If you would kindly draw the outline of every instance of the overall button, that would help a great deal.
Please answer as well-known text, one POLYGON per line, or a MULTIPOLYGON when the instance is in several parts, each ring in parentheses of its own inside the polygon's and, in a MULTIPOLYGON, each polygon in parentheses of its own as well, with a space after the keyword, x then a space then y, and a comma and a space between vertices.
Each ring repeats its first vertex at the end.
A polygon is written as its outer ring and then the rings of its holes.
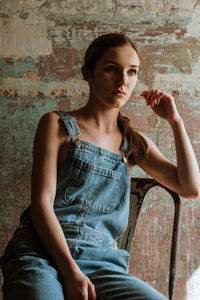
POLYGON ((80 140, 76 140, 75 142, 75 146, 78 148, 82 147, 81 146, 81 144, 80 140))
POLYGON ((127 158, 124 156, 123 155, 122 161, 125 163, 127 163, 127 158))

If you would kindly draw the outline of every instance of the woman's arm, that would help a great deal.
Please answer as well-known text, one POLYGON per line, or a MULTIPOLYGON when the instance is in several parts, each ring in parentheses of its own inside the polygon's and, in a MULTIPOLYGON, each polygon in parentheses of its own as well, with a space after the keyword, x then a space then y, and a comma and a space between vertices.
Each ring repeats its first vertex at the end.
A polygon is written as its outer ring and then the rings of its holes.
POLYGON ((57 165, 60 148, 67 140, 66 132, 57 114, 53 113, 48 113, 42 117, 39 123, 35 137, 34 143, 32 177, 32 181, 31 212, 32 222, 40 239, 54 261, 63 278, 65 294, 71 299, 88 299, 86 295, 90 294, 91 299, 95 299, 95 293, 93 284, 89 280, 80 270, 78 266, 73 259, 71 255, 64 235, 62 229, 54 212, 54 200, 56 191, 57 175, 57 165))
POLYGON ((172 128, 175 143, 177 160, 177 166, 172 163, 164 157, 155 145, 146 137, 149 146, 149 150, 147 159, 138 165, 142 168, 151 176, 157 180, 157 181, 176 192, 184 198, 195 199, 200 196, 200 175, 197 161, 191 144, 185 129, 183 121, 178 112, 173 98, 169 93, 159 92, 156 90, 150 90, 148 91, 144 91, 141 95, 145 97, 146 103, 151 106, 153 111, 159 116, 167 120, 172 128))

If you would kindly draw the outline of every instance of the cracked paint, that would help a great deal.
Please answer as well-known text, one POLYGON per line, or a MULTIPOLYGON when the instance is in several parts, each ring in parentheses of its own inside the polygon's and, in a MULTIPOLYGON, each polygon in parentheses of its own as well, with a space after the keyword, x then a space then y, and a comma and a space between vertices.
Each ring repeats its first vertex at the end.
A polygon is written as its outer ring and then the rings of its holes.
MULTIPOLYGON (((165 121, 157 118, 146 105, 140 95, 143 90, 149 88, 157 88, 171 92, 184 121, 198 160, 200 163, 200 117, 200 20, 200 1, 188 0, 149 0, 145 1, 117 0, 88 1, 72 0, 28 0, 3 1, 0 10, 1 47, 0 52, 0 124, 1 128, 0 137, 1 150, 0 155, 2 163, 0 168, 1 180, 1 205, 0 240, 1 254, 6 243, 19 220, 19 215, 30 202, 30 181, 33 139, 38 121, 44 113, 55 110, 69 110, 76 109, 86 103, 88 95, 88 87, 86 82, 82 80, 81 69, 84 51, 92 40, 101 34, 118 31, 126 33, 137 45, 143 58, 137 86, 128 104, 121 111, 130 118, 130 124, 146 134, 172 162, 177 162, 171 129, 165 121)), ((169 254, 169 246, 171 235, 171 221, 173 217, 173 206, 166 194, 157 189, 153 189, 146 198, 136 229, 131 257, 130 272, 143 279, 167 295, 167 278, 169 254)), ((200 236, 199 200, 193 201, 183 200, 183 217, 181 229, 181 244, 179 252, 177 288, 175 294, 175 300, 191 300, 196 290, 200 264, 199 260, 200 244, 196 242, 200 236)), ((147 176, 137 166, 133 171, 133 176, 147 176)))

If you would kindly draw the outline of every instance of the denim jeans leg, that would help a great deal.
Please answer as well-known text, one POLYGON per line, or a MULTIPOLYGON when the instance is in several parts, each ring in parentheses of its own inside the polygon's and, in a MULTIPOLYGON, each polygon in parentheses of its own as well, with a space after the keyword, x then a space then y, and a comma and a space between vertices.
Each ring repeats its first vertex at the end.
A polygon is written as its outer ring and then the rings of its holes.
POLYGON ((95 286, 97 295, 97 300, 155 300, 166 300, 168 299, 156 290, 144 282, 137 278, 129 274, 119 272, 107 269, 104 270, 100 270, 94 273, 89 275, 90 280, 92 281, 95 286))
POLYGON ((2 270, 4 276, 3 291, 3 300, 64 300, 63 290, 59 274, 52 264, 48 260, 32 256, 24 255, 23 256, 10 260, 2 270))

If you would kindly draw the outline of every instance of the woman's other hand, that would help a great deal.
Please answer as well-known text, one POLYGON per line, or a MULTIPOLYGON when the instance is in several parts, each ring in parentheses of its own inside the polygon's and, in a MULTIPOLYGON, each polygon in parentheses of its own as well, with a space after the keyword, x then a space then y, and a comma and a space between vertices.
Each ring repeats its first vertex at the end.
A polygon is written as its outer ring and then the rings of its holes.
POLYGON ((180 119, 180 116, 177 110, 174 98, 172 95, 166 92, 161 91, 154 89, 150 89, 148 90, 144 90, 141 95, 142 96, 144 97, 147 105, 150 106, 155 113, 162 118, 167 120, 170 122, 180 119))
POLYGON ((70 271, 69 276, 68 276, 64 278, 63 286, 65 298, 67 300, 96 300, 96 295, 95 288, 93 284, 86 275, 83 274, 79 268, 76 269, 71 272, 70 271))

